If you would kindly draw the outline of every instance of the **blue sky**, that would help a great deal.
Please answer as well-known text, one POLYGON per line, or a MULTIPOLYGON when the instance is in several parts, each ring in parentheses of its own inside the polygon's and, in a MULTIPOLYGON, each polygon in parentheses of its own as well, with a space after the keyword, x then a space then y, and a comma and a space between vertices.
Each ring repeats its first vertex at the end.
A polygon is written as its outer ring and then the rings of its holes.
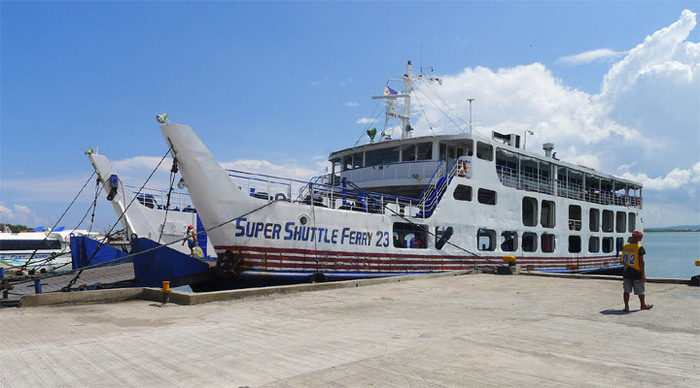
MULTIPOLYGON (((191 125, 219 160, 228 166, 304 178, 322 173, 328 152, 352 146, 362 134, 376 103, 369 96, 381 93, 388 78, 401 76, 409 59, 418 68, 421 64, 445 80, 439 91, 453 108, 468 118, 467 98, 474 98, 474 129, 482 133, 535 131, 527 140, 529 150, 551 140, 562 159, 644 182, 646 227, 700 223, 700 31, 695 25, 700 5, 697 1, 501 2, 138 2, 20 2, 0 2, 0 222, 52 226, 93 171, 83 151, 93 146, 113 161, 123 179, 140 185, 167 149, 153 116, 168 111, 171 121, 191 125)), ((72 227, 82 217, 94 194, 92 184, 60 224, 72 227)), ((435 128, 448 134, 451 130, 429 111, 416 111, 417 134, 427 133, 426 115, 435 128)), ((97 226, 110 226, 116 219, 102 194, 96 221, 97 226)), ((163 171, 153 182, 165 188, 168 175, 163 171)))

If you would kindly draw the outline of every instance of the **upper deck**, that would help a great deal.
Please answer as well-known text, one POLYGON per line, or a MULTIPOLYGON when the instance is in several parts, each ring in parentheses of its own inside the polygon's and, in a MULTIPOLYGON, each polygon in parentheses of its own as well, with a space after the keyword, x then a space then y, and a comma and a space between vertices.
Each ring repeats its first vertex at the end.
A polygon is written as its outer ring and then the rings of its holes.
MULTIPOLYGON (((551 144, 546 144, 545 155, 541 155, 521 149, 518 134, 502 135, 494 132, 491 139, 471 134, 430 136, 372 143, 331 153, 329 158, 333 166, 332 174, 345 178, 363 189, 394 195, 417 197, 442 166, 452 167, 458 158, 466 162, 466 177, 472 179, 473 159, 478 158, 480 168, 491 170, 505 187, 599 204, 641 208, 642 187, 639 183, 596 171, 587 167, 570 164, 555 158, 555 154, 551 153, 551 144)), ((443 168, 444 174, 452 168, 443 168)))

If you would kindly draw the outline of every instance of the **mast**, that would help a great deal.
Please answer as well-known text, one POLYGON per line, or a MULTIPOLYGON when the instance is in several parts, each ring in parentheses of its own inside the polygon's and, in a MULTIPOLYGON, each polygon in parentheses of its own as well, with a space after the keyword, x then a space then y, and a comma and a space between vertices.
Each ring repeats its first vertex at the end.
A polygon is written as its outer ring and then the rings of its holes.
POLYGON ((386 108, 385 111, 385 130, 389 120, 392 117, 399 119, 401 123, 401 139, 411 138, 413 129, 410 122, 410 116, 411 98, 410 94, 413 90, 413 82, 417 79, 421 77, 421 75, 414 77, 412 73, 412 64, 410 59, 407 64, 407 69, 405 74, 399 79, 389 79, 389 81, 395 81, 404 83, 404 91, 400 93, 392 93, 388 86, 385 90, 384 96, 373 96, 372 99, 385 99, 386 108), (399 113, 396 108, 397 106, 397 99, 403 98, 403 112, 399 113))

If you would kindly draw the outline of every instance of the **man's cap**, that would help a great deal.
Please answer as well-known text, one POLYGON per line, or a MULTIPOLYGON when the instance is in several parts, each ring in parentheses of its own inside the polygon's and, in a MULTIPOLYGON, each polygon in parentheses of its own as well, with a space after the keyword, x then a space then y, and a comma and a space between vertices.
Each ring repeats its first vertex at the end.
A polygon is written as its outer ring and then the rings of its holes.
POLYGON ((193 225, 188 225, 189 230, 190 229, 193 229, 193 225))
POLYGON ((634 230, 632 233, 632 236, 637 237, 642 237, 645 233, 641 232, 643 231, 638 230, 634 230))

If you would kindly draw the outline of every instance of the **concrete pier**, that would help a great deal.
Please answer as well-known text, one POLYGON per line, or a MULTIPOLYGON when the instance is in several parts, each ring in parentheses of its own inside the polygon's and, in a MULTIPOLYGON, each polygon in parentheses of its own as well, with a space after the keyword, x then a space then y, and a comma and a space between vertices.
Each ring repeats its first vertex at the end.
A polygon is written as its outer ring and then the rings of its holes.
MULTIPOLYGON (((647 283, 647 301, 654 304, 653 310, 639 311, 639 300, 632 296, 630 313, 622 313, 622 286, 620 280, 562 278, 534 276, 475 275, 433 276, 346 283, 344 288, 329 287, 250 291, 244 294, 211 293, 213 302, 190 305, 170 303, 163 305, 143 295, 114 303, 63 305, 0 309, 0 387, 100 386, 105 387, 360 387, 571 386, 658 386, 697 387, 700 383, 700 289, 683 284, 647 283)), ((160 291, 150 290, 154 300, 160 291)))

